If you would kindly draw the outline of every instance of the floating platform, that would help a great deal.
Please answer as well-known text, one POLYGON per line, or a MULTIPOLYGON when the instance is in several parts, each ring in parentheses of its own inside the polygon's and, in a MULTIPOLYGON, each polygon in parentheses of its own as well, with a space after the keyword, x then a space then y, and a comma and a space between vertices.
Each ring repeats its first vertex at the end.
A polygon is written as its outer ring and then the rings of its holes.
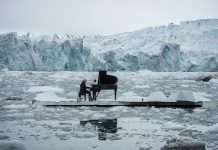
POLYGON ((203 103, 204 102, 194 102, 186 101, 168 102, 159 102, 155 101, 137 102, 119 101, 78 101, 80 102, 72 101, 68 101, 64 102, 37 102, 35 103, 39 103, 44 106, 51 107, 57 106, 68 107, 81 107, 85 106, 90 107, 110 107, 119 106, 136 107, 165 107, 182 108, 191 108, 202 107, 203 103))

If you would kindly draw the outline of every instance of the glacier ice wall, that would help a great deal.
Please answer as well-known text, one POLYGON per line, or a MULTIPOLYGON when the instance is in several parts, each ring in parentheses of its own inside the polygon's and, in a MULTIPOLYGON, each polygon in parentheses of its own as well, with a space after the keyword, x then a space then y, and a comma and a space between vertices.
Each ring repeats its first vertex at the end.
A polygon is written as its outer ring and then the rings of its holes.
POLYGON ((61 37, 55 34, 52 38, 48 36, 31 37, 30 34, 19 36, 15 33, 9 33, 0 35, 0 69, 7 68, 10 70, 25 70, 48 71, 60 71, 64 70, 77 71, 96 71, 102 68, 115 71, 118 70, 125 70, 136 71, 141 69, 145 69, 153 71, 218 71, 218 19, 206 19, 202 20, 190 21, 181 22, 179 26, 172 23, 166 26, 150 27, 133 32, 107 36, 99 36, 91 38, 83 37, 84 38, 79 38, 68 35, 61 37))
POLYGON ((109 53, 115 53, 113 57, 115 58, 117 64, 112 64, 111 67, 112 69, 116 68, 120 70, 133 70, 146 69, 154 71, 218 71, 218 19, 201 19, 203 20, 189 21, 182 22, 178 25, 172 23, 166 26, 150 27, 133 32, 114 35, 85 40, 84 42, 84 46, 89 47, 93 55, 99 59, 101 58, 102 54, 109 53))
POLYGON ((15 33, 10 33, 8 34, 0 35, 0 69, 4 68, 8 68, 10 70, 17 70, 21 71, 25 70, 40 71, 50 71, 73 70, 84 70, 86 67, 86 62, 89 55, 89 51, 83 48, 83 40, 74 38, 75 39, 68 39, 63 42, 61 42, 54 40, 48 41, 50 40, 41 39, 38 41, 33 41, 28 37, 20 37, 15 33))

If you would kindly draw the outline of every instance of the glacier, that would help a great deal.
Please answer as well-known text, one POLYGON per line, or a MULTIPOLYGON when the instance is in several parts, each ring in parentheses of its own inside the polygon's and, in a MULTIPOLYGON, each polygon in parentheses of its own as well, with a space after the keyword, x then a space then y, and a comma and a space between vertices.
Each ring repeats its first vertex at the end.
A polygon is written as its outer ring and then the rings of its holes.
POLYGON ((137 31, 106 36, 94 36, 90 38, 89 36, 78 37, 70 35, 65 35, 61 36, 56 34, 53 37, 44 35, 45 36, 34 36, 28 32, 26 35, 19 35, 15 32, 10 33, 0 34, 0 70, 8 67, 8 70, 21 71, 97 71, 103 67, 106 69, 113 71, 129 71, 148 70, 160 72, 175 72, 179 71, 190 72, 214 72, 218 71, 218 19, 200 19, 202 20, 188 21, 181 22, 179 25, 171 23, 167 25, 152 27, 148 27, 137 31))

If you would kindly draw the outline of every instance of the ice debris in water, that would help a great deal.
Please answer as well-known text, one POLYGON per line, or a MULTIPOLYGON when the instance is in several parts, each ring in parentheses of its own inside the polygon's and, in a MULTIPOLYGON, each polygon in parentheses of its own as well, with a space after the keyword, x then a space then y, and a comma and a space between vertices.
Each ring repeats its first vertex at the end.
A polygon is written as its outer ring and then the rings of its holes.
POLYGON ((199 142, 192 139, 186 138, 188 139, 180 139, 175 138, 171 139, 167 141, 167 145, 164 146, 160 149, 163 150, 193 150, 195 149, 200 150, 206 150, 205 145, 204 143, 199 142))

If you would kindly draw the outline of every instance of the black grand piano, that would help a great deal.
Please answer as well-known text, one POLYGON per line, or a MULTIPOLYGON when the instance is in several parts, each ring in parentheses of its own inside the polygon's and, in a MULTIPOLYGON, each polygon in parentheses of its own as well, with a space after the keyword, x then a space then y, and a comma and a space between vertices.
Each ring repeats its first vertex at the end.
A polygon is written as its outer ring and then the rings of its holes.
POLYGON ((90 89, 92 92, 93 100, 97 100, 96 99, 98 95, 101 90, 114 90, 115 99, 116 101, 117 86, 118 78, 114 76, 110 75, 107 75, 107 71, 103 70, 100 70, 99 73, 98 78, 98 80, 97 84, 92 84, 90 89))

